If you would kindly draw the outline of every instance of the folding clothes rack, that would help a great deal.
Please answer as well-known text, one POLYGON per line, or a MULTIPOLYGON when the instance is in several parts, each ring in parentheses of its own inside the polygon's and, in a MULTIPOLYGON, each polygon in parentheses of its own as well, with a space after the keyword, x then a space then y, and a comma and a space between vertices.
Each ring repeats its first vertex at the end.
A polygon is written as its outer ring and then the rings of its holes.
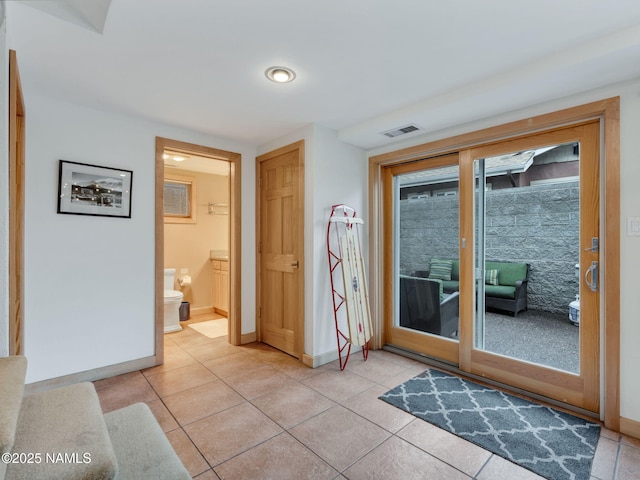
POLYGON ((339 204, 332 207, 327 229, 327 246, 333 307, 340 367, 343 371, 348 361, 352 345, 361 347, 365 362, 368 357, 370 340, 372 335, 372 328, 368 294, 364 264, 360 247, 360 226, 364 224, 363 220, 357 217, 354 209, 346 205, 339 204), (343 328, 346 322, 347 329, 343 328))

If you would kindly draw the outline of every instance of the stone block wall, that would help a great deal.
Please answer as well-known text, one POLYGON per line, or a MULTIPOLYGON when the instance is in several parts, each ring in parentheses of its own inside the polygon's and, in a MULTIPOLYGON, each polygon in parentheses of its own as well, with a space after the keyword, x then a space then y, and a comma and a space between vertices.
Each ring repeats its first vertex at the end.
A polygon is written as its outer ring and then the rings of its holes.
MULTIPOLYGON (((531 264, 528 290, 528 309, 567 313, 569 304, 578 292, 578 283, 575 266, 579 258, 579 183, 575 182, 545 184, 489 191, 486 197, 486 259, 490 261, 504 261, 525 262, 531 264)), ((428 270, 430 258, 458 258, 459 221, 457 196, 433 197, 400 201, 400 271, 404 274, 411 274, 417 270, 428 270)))

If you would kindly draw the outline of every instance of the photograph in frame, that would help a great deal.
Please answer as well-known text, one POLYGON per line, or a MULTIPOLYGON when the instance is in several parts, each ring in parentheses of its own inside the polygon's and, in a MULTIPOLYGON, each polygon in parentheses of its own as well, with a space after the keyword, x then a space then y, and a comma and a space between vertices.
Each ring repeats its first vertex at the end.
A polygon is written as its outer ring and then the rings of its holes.
POLYGON ((131 218, 131 203, 132 171, 68 161, 60 159, 59 166, 58 213, 63 214, 71 214, 131 218))

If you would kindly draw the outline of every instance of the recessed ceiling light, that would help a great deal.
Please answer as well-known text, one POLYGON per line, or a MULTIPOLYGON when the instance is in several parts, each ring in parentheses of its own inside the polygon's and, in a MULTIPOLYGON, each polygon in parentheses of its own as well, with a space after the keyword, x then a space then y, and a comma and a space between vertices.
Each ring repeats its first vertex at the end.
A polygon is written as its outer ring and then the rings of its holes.
POLYGON ((276 66, 268 68, 265 72, 266 77, 272 81, 279 83, 285 83, 290 82, 296 78, 296 75, 294 71, 286 67, 276 66))
POLYGON ((188 155, 180 153, 168 152, 165 151, 163 154, 163 160, 171 162, 171 161, 176 162, 181 162, 186 160, 191 157, 188 156, 188 155))

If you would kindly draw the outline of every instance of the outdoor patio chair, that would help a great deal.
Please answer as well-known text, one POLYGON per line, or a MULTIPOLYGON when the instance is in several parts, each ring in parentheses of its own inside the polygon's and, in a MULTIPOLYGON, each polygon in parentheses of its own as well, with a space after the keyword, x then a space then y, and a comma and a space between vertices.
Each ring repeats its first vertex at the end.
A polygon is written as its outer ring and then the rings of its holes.
POLYGON ((400 275, 400 326, 451 338, 458 330, 459 316, 459 292, 455 292, 449 295, 445 294, 441 301, 442 289, 441 285, 437 280, 400 275))

